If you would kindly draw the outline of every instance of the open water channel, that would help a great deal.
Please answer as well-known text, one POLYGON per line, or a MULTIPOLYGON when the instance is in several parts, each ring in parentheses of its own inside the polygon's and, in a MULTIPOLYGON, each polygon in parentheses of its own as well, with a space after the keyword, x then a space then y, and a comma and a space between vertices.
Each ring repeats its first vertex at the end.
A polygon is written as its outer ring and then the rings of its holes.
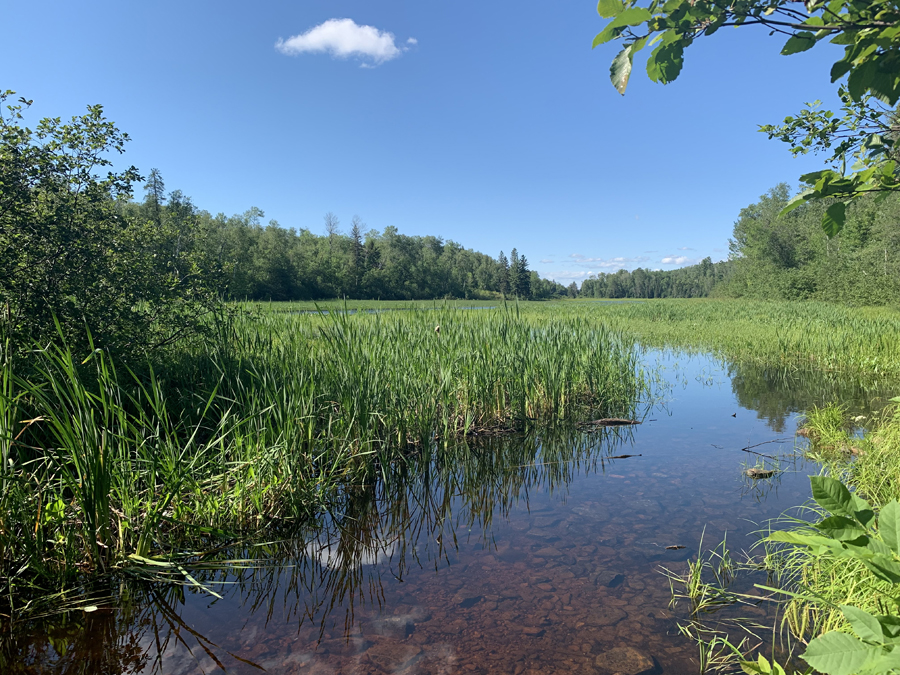
MULTIPOLYGON (((436 455, 427 467, 351 496, 346 512, 331 514, 320 529, 301 538, 243 552, 254 561, 240 568, 194 575, 222 598, 182 586, 133 584, 118 590, 118 607, 50 621, 32 632, 5 638, 4 660, 14 673, 277 673, 281 674, 502 673, 694 674, 698 669, 696 647, 676 630, 684 611, 670 609, 670 588, 661 565, 681 574, 702 543, 709 548, 727 534, 731 550, 748 549, 756 539, 752 532, 809 497, 808 474, 819 470, 795 453, 796 413, 814 404, 840 399, 862 414, 879 404, 879 395, 825 376, 803 376, 723 364, 711 358, 652 352, 645 355, 648 368, 660 367, 666 386, 639 426, 487 438, 436 455), (759 461, 781 470, 775 478, 754 482, 741 472, 759 461), (779 461, 742 451, 748 446, 779 461)), ((759 623, 772 623, 771 608, 745 609, 759 623)))

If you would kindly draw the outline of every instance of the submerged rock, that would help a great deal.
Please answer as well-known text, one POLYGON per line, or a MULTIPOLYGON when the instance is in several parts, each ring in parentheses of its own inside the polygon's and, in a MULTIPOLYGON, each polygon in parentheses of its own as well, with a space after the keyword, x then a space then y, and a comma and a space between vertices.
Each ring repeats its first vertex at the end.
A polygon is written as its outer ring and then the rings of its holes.
POLYGON ((652 657, 630 646, 620 646, 604 652, 597 656, 595 660, 596 667, 603 673, 626 675, 648 675, 656 670, 656 665, 652 657))
POLYGON ((372 647, 366 651, 366 655, 373 664, 384 671, 391 672, 397 671, 407 667, 418 661, 421 657, 422 651, 421 647, 399 643, 391 643, 386 641, 372 647))

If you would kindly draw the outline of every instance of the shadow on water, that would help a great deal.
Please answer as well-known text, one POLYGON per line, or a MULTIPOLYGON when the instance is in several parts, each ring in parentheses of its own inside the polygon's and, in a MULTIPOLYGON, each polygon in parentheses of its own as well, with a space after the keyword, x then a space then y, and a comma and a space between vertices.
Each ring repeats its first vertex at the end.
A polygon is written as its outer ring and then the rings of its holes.
MULTIPOLYGON (((406 462, 385 467, 377 483, 346 487, 340 509, 323 514, 316 524, 281 540, 224 552, 189 570, 195 579, 221 598, 192 587, 127 580, 108 583, 111 608, 66 613, 5 634, 0 645, 0 670, 4 673, 301 673, 612 673, 627 667, 657 674, 697 673, 696 648, 676 630, 683 615, 669 608, 670 590, 661 565, 679 573, 701 545, 714 546, 726 533, 732 550, 747 549, 755 540, 753 530, 809 497, 808 474, 819 470, 805 461, 793 442, 797 411, 836 395, 865 411, 882 394, 825 377, 790 375, 748 366, 724 366, 711 358, 651 354, 665 368, 664 399, 638 426, 503 436, 433 447, 406 462), (743 475, 744 468, 760 463, 777 468, 775 477, 757 482, 743 475)), ((774 623, 768 607, 753 607, 750 614, 763 625, 774 623)))

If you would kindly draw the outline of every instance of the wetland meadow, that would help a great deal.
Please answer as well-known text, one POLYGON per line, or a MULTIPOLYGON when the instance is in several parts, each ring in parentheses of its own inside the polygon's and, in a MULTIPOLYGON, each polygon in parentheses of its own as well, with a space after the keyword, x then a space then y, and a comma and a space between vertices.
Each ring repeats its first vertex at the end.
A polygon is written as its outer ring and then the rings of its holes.
MULTIPOLYGON (((609 303, 581 300, 550 303, 270 303, 241 305, 214 326, 218 339, 172 353, 165 366, 125 367, 99 351, 82 355, 61 348, 7 355, 2 380, 3 467, 2 560, 4 634, 0 654, 4 673, 204 673, 211 672, 358 673, 691 673, 729 663, 727 644, 789 660, 816 631, 837 621, 826 610, 757 588, 774 582, 795 590, 816 575, 840 574, 760 543, 766 531, 817 519, 809 509, 810 475, 860 473, 875 454, 828 451, 807 438, 811 424, 803 414, 840 400, 837 427, 851 440, 889 416, 899 374, 896 369, 900 315, 889 309, 857 309, 814 303, 684 300, 609 303), (762 480, 746 475, 752 468, 772 473, 762 480)), ((872 497, 891 499, 893 482, 872 497)))

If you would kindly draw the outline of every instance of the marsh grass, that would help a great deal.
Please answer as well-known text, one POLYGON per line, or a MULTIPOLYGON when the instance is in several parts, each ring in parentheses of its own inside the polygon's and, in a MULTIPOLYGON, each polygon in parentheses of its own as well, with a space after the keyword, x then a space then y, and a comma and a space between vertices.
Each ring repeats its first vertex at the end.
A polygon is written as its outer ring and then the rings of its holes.
POLYGON ((285 535, 322 511, 334 508, 363 486, 387 479, 395 465, 404 466, 424 455, 432 461, 453 461, 453 444, 481 430, 564 426, 590 415, 633 416, 637 402, 647 394, 648 383, 631 340, 588 318, 526 313, 512 307, 476 313, 443 306, 427 312, 234 315, 215 327, 218 339, 130 369, 113 361, 102 349, 76 356, 64 346, 50 345, 23 357, 4 349, 0 374, 0 490, 0 573, 5 615, 27 614, 28 602, 75 587, 91 576, 125 568, 156 577, 175 576, 201 587, 184 564, 227 546, 285 535))
POLYGON ((714 352, 735 362, 755 362, 773 369, 806 370, 841 373, 868 381, 900 381, 900 312, 891 308, 852 307, 821 302, 784 302, 741 300, 654 300, 643 302, 612 304, 570 303, 576 310, 602 317, 616 327, 639 338, 643 345, 714 352))

